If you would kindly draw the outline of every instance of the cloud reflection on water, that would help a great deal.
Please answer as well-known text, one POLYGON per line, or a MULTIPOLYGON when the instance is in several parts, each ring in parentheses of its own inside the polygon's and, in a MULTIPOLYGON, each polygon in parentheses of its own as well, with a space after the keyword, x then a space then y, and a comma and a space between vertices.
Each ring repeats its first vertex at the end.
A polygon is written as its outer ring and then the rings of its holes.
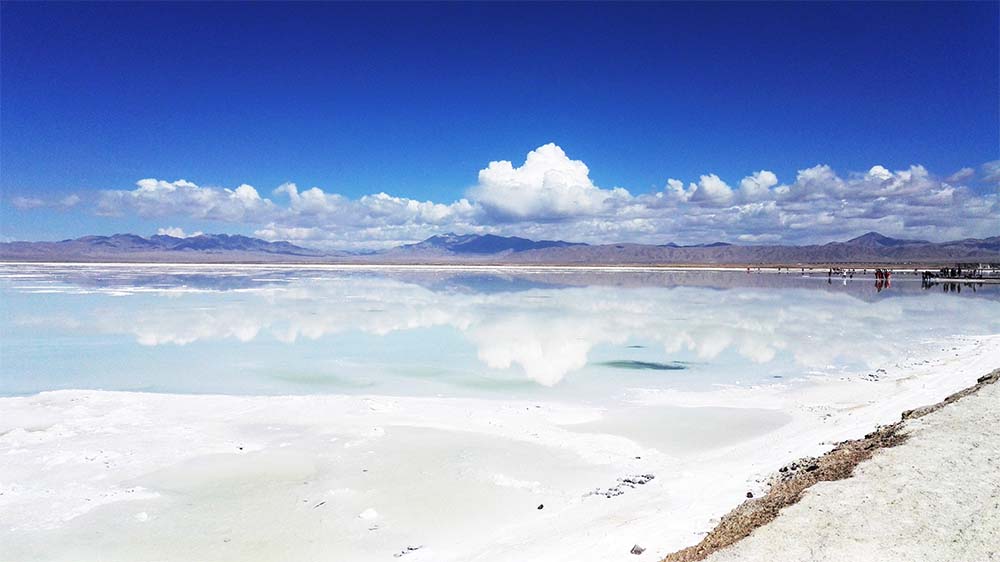
MULTIPOLYGON (((1000 300, 993 298, 971 300, 935 293, 863 300, 842 292, 801 288, 769 289, 758 280, 746 288, 749 278, 715 273, 719 289, 707 284, 661 286, 662 279, 642 284, 622 273, 624 281, 590 285, 573 277, 477 276, 475 282, 459 283, 447 276, 358 274, 332 271, 314 275, 296 271, 259 276, 253 283, 245 276, 235 276, 227 287, 224 274, 213 278, 210 292, 199 291, 159 274, 155 284, 140 276, 113 283, 97 282, 115 275, 91 270, 92 277, 61 278, 65 290, 84 287, 119 297, 94 299, 94 308, 73 318, 50 319, 54 324, 107 334, 128 334, 143 346, 187 345, 197 342, 225 340, 245 342, 318 340, 339 334, 360 333, 376 337, 443 327, 455 330, 474 347, 477 359, 492 369, 516 369, 541 385, 552 386, 587 365, 596 347, 641 342, 658 345, 666 362, 685 352, 705 362, 731 351, 750 364, 768 364, 785 352, 802 371, 821 370, 847 363, 874 366, 899 355, 909 346, 941 334, 996 332, 1000 327, 1000 300), (477 291, 479 283, 490 290, 477 291)), ((15 319, 25 323, 45 322, 42 316, 15 319)))

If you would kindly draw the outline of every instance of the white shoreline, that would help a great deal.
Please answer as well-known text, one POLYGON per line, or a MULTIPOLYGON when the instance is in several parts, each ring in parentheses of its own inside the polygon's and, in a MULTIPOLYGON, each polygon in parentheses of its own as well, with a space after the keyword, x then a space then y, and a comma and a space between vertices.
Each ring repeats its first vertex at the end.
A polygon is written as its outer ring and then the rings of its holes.
POLYGON ((652 560, 695 542, 748 492, 762 489, 757 482, 790 460, 827 451, 835 441, 862 436, 878 424, 896 421, 901 411, 931 403, 967 386, 1000 364, 1000 335, 952 339, 932 357, 914 358, 876 383, 852 379, 801 385, 722 389, 717 392, 635 392, 633 403, 644 408, 733 408, 752 424, 759 409, 788 413, 790 422, 725 447, 669 455, 626 436, 579 432, 572 425, 601 423, 600 408, 533 401, 323 395, 285 396, 171 395, 105 391, 55 391, 0 400, 0 551, 37 560, 185 560, 196 554, 200 560, 311 559, 385 560, 409 546, 423 546, 406 554, 404 560, 633 560, 632 543, 648 549, 638 560, 652 560), (618 497, 582 496, 595 487, 607 489, 620 477, 652 472, 657 478, 618 497))

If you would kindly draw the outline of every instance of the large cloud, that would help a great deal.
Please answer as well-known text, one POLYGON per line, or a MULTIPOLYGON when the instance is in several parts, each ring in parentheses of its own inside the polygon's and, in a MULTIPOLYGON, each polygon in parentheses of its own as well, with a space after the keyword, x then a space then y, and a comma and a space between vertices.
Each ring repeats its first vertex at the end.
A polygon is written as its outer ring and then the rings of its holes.
POLYGON ((523 165, 515 168, 510 161, 495 161, 479 172, 478 185, 470 190, 469 196, 480 203, 490 216, 503 220, 540 220, 592 215, 601 213, 609 199, 629 197, 624 189, 604 190, 594 185, 589 176, 589 169, 582 161, 569 159, 561 148, 552 142, 529 152, 523 165))
MULTIPOLYGON (((291 182, 278 187, 269 199, 247 184, 235 188, 203 187, 188 181, 139 180, 136 189, 103 191, 97 206, 100 214, 136 214, 146 217, 180 217, 251 225, 261 237, 325 247, 376 248, 411 242, 445 231, 517 235, 535 238, 556 238, 597 243, 622 241, 695 243, 718 240, 743 243, 824 242, 875 229, 888 235, 938 240, 997 234, 1000 211, 996 187, 980 194, 969 185, 988 186, 1000 176, 1000 164, 994 161, 975 168, 964 168, 944 178, 917 164, 896 172, 877 164, 865 172, 842 175, 825 164, 800 169, 792 182, 782 183, 774 172, 762 168, 731 184, 716 174, 706 173, 692 183, 670 178, 662 190, 633 196, 623 188, 602 188, 591 180, 588 167, 581 161, 571 159, 557 144, 546 144, 528 153, 523 164, 517 167, 510 161, 494 161, 479 172, 478 183, 468 190, 467 197, 450 203, 416 200, 380 192, 353 199, 315 187, 301 190, 291 182)), ((26 199, 20 206, 31 207, 35 203, 26 199)))

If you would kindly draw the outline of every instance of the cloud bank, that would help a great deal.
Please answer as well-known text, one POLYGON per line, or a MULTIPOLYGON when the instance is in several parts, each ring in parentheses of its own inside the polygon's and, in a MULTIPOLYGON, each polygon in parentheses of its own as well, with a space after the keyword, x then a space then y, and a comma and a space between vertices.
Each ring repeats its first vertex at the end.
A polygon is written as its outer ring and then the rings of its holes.
MULTIPOLYGON (((624 241, 652 243, 723 241, 749 243, 807 243, 843 239, 871 229, 893 236, 938 240, 996 235, 1000 229, 997 188, 1000 184, 1000 160, 939 177, 918 164, 895 172, 877 164, 865 172, 842 175, 824 164, 801 169, 791 181, 782 182, 774 172, 762 168, 732 183, 710 172, 693 181, 668 178, 660 190, 636 195, 621 187, 596 186, 584 161, 571 159, 562 148, 551 142, 529 152, 520 167, 507 160, 491 162, 478 173, 478 180, 461 199, 449 203, 421 201, 380 192, 353 199, 315 187, 302 189, 292 182, 281 185, 265 196, 247 183, 233 188, 202 186, 186 180, 141 179, 132 190, 107 190, 100 193, 97 210, 102 215, 182 218, 248 225, 262 238, 333 248, 378 248, 416 241, 441 232, 489 233, 601 243, 624 241), (970 188, 973 182, 995 186, 984 195, 970 188)), ((46 204, 22 198, 15 206, 29 208, 46 204)))

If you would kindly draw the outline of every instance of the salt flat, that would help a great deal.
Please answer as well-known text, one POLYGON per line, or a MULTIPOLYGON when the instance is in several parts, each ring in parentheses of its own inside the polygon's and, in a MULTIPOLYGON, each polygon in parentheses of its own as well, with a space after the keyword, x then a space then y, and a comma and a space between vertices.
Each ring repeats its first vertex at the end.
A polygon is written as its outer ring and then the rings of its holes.
POLYGON ((693 543, 768 474, 792 459, 816 453, 966 386, 1000 362, 995 298, 932 293, 904 285, 898 294, 797 276, 768 281, 796 286, 766 289, 757 277, 693 278, 705 287, 617 276, 584 282, 572 277, 494 275, 481 279, 289 272, 191 276, 131 270, 118 277, 100 269, 70 268, 55 271, 17 269, 4 279, 3 366, 0 430, 0 560, 631 560, 634 543, 647 549, 640 559, 652 559, 693 543), (43 355, 53 341, 71 355, 43 355))

